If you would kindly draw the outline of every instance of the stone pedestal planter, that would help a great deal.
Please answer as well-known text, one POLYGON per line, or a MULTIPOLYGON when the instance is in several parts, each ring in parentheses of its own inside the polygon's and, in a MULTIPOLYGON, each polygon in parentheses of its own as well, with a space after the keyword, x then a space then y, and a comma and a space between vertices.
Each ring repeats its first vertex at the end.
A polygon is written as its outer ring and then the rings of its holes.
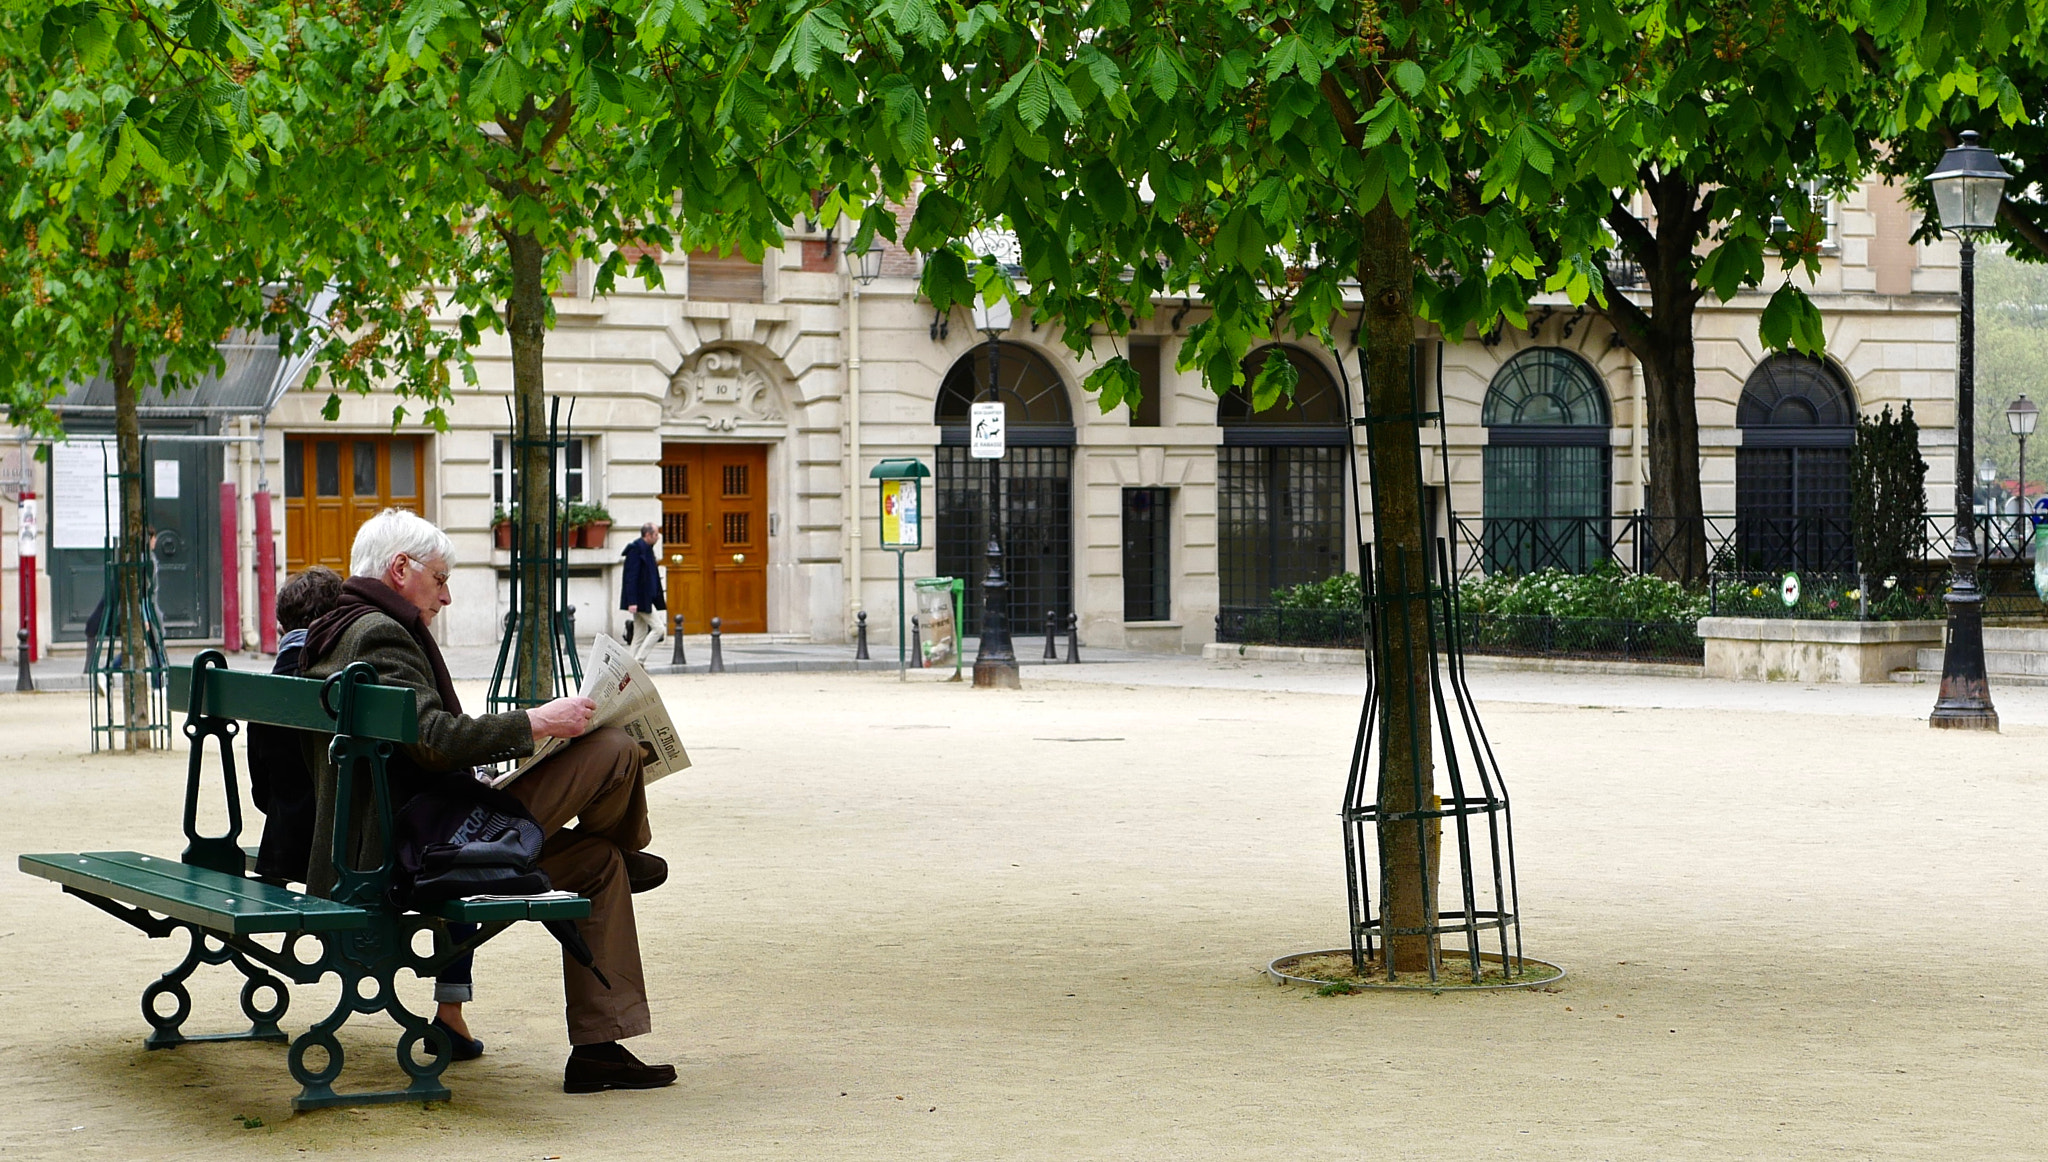
POLYGON ((1891 671, 1916 667, 1919 650, 1943 645, 1944 622, 1937 620, 1857 622, 1846 621, 1711 617, 1700 620, 1697 630, 1705 645, 1706 676, 1741 680, 1792 681, 1808 683, 1874 683, 1888 681, 1891 671))

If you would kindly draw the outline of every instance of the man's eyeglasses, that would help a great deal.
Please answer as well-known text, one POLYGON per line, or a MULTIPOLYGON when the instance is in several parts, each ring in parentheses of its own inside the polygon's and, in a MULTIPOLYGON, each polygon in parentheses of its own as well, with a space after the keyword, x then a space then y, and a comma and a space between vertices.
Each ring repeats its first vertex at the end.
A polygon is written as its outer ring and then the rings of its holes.
MULTIPOLYGON (((438 587, 445 587, 449 581, 450 573, 446 571, 430 570, 438 587)), ((427 563, 406 554, 406 559, 410 561, 416 566, 424 569, 428 568, 427 563)))

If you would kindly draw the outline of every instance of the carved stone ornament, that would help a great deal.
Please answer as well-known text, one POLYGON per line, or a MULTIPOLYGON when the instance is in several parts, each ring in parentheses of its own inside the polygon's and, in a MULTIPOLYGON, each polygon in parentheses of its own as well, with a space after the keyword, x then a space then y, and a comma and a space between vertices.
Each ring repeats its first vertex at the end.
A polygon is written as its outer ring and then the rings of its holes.
POLYGON ((701 352, 683 366, 672 379, 663 407, 664 425, 702 428, 710 432, 727 433, 765 428, 783 429, 784 416, 770 375, 737 350, 716 347, 701 352))

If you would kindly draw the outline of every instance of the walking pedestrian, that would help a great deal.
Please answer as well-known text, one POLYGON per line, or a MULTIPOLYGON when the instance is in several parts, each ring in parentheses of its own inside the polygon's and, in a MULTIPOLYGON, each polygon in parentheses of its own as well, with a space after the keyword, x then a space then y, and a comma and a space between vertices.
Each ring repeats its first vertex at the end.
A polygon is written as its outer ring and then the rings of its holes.
POLYGON ((661 574, 654 551, 659 535, 658 527, 652 522, 643 525, 640 536, 627 544, 622 553, 625 561, 620 608, 631 615, 628 636, 634 658, 644 664, 653 647, 666 636, 661 612, 666 610, 661 574))

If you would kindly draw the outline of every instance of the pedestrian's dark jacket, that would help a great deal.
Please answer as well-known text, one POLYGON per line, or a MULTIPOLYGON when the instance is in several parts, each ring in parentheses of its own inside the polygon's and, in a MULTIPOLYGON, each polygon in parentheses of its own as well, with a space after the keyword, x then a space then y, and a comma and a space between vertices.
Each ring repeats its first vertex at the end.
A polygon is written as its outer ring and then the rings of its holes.
POLYGON ((625 560, 620 609, 636 606, 641 610, 662 610, 666 608, 660 571, 654 556, 653 547, 643 536, 635 538, 627 544, 622 554, 625 560))
MULTIPOLYGON (((380 579, 354 577, 345 582, 340 603, 311 626, 300 673, 321 680, 359 660, 375 668, 380 684, 411 687, 416 693, 419 722, 418 741, 395 748, 386 766, 393 812, 399 811, 415 793, 453 781, 473 782, 472 768, 530 755, 535 745, 525 710, 475 716, 463 714, 444 662, 419 612, 380 579)), ((314 776, 316 800, 315 835, 330 835, 334 825, 335 773, 326 756, 328 735, 308 734, 307 759, 314 776)), ((309 863, 307 886, 324 895, 334 883, 331 845, 316 845, 309 863)), ((365 841, 353 857, 362 865, 381 860, 383 854, 365 841)), ((373 806, 367 783, 351 793, 358 811, 367 813, 373 806)), ((357 816, 357 835, 366 835, 364 815, 357 816)))
MULTIPOLYGON (((313 833, 315 807, 313 779, 303 753, 303 731, 260 723, 250 723, 247 729, 248 775, 252 802, 266 815, 256 866, 258 876, 302 883, 306 878, 313 833)), ((305 632, 297 629, 285 634, 272 674, 298 676, 305 632)))

